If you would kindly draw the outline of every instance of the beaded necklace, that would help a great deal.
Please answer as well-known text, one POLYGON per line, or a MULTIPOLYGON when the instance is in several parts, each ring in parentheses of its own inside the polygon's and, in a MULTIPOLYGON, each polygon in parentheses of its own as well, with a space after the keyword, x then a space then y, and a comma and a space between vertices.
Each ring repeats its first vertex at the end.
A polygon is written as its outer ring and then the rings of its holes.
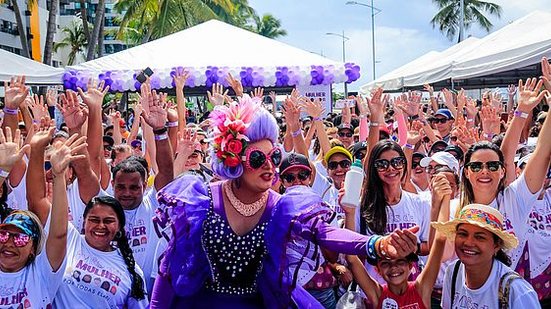
POLYGON ((228 181, 224 183, 224 191, 230 203, 234 208, 237 212, 246 217, 250 217, 254 215, 266 204, 268 196, 268 191, 264 192, 260 199, 250 204, 246 204, 240 201, 235 195, 231 187, 231 183, 232 182, 228 181))

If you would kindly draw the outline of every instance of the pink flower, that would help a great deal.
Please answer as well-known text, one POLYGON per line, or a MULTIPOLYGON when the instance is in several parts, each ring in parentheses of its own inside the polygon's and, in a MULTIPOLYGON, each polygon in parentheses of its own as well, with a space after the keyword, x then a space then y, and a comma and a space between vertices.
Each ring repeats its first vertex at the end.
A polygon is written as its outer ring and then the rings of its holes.
POLYGON ((233 139, 227 143, 227 151, 233 153, 237 155, 240 154, 243 148, 243 145, 241 141, 236 139, 233 139))

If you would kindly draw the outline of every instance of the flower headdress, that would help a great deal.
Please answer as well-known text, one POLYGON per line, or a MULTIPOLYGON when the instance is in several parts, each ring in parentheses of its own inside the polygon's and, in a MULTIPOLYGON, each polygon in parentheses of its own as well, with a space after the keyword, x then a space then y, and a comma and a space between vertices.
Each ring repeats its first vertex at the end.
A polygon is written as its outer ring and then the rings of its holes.
POLYGON ((241 162, 241 158, 244 153, 249 141, 246 132, 252 121, 255 113, 259 106, 259 98, 251 98, 246 94, 237 102, 232 102, 227 106, 218 106, 211 112, 210 117, 212 121, 214 142, 213 145, 217 158, 227 166, 232 167, 238 166, 241 162))

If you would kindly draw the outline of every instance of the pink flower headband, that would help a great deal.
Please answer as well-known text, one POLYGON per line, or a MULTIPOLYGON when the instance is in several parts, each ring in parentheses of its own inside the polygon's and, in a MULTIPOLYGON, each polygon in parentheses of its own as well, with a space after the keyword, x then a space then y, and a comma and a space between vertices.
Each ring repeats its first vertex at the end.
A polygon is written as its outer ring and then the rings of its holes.
POLYGON ((212 122, 214 139, 213 145, 217 158, 227 166, 232 167, 238 166, 241 162, 241 157, 245 152, 249 139, 245 134, 253 119, 254 115, 258 108, 260 100, 257 98, 251 98, 247 95, 239 99, 239 103, 234 101, 227 106, 216 106, 214 110, 210 113, 210 118, 212 122))

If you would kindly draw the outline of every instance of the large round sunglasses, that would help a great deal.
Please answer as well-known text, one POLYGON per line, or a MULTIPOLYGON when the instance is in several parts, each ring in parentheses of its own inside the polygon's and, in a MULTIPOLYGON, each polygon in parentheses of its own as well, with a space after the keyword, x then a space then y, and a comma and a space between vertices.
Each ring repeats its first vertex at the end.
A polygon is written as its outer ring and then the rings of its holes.
POLYGON ((266 153, 261 150, 257 148, 247 148, 245 155, 241 158, 245 162, 245 166, 249 169, 255 170, 261 168, 266 162, 268 157, 276 168, 282 162, 282 153, 279 147, 275 147, 268 153, 266 153))
POLYGON ((31 238, 30 236, 24 233, 15 232, 11 232, 6 230, 0 230, 0 243, 4 244, 8 242, 9 238, 11 237, 13 238, 13 242, 16 247, 22 247, 26 246, 29 242, 31 238))
POLYGON ((375 168, 379 171, 386 171, 391 166, 395 169, 399 170, 404 168, 405 165, 407 161, 406 158, 402 157, 397 157, 390 159, 391 160, 381 159, 375 160, 374 165, 375 168))
POLYGON ((494 172, 498 171, 499 169, 503 167, 503 163, 499 161, 489 161, 487 162, 470 162, 464 165, 468 168, 472 172, 479 173, 485 166, 489 171, 494 172))

